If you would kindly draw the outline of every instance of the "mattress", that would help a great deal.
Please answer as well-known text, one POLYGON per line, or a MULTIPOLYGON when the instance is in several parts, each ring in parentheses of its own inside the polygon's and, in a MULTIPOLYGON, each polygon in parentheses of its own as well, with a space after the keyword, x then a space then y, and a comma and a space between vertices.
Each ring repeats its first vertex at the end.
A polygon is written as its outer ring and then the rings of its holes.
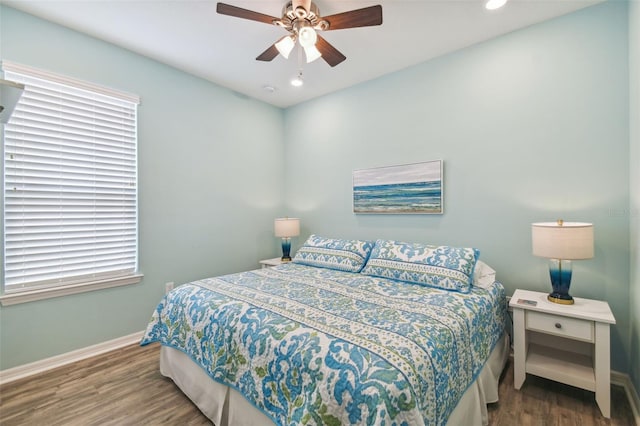
MULTIPOLYGON (((506 309, 502 284, 496 283, 485 289, 475 287, 466 294, 353 273, 286 263, 281 266, 202 280, 180 286, 167 295, 158 305, 141 343, 159 342, 170 350, 163 349, 163 374, 169 375, 200 406, 209 404, 198 400, 217 400, 217 410, 202 409, 216 424, 239 424, 231 419, 239 400, 255 409, 250 412, 262 416, 260 421, 278 424, 445 424, 457 415, 468 415, 480 422, 487 390, 479 384, 491 353, 505 354, 502 347, 506 309), (208 380, 174 372, 193 364, 208 380), (190 361, 168 362, 167 357, 180 359, 176 351, 190 361), (466 400, 480 408, 469 409, 466 400), (223 384, 210 390, 209 383, 223 384), (199 392, 198 387, 207 387, 207 392, 199 392)), ((505 357, 497 355, 495 371, 500 371, 505 357)))

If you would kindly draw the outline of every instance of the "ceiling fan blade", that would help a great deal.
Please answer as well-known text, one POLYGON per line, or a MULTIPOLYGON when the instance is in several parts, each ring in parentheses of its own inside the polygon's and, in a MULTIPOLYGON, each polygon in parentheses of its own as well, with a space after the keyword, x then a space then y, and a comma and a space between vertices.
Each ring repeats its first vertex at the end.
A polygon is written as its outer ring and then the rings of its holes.
POLYGON ((370 7, 349 11, 321 18, 329 23, 329 28, 326 30, 334 30, 369 26, 382 25, 382 9, 381 5, 376 5, 370 7))
POLYGON ((275 44, 273 44, 257 57, 256 56, 256 60, 263 61, 272 61, 279 53, 278 49, 276 48, 275 44))
POLYGON ((217 3, 217 13, 234 17, 256 21, 261 22, 268 24, 272 24, 280 19, 275 17, 253 11, 230 5, 223 3, 217 3))
POLYGON ((316 48, 322 53, 322 57, 332 68, 344 61, 346 57, 328 42, 323 38, 319 34, 317 37, 316 48))

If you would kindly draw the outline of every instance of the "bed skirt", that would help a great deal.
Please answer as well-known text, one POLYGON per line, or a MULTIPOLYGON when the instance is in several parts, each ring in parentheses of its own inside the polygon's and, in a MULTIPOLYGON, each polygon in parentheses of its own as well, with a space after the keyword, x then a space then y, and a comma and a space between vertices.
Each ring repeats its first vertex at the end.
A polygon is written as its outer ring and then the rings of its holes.
MULTIPOLYGON (((203 369, 191 360, 189 356, 178 350, 162 345, 160 356, 160 370, 161 374, 172 379, 185 395, 217 426, 244 426, 273 425, 272 421, 249 402, 236 390, 212 380, 203 369)), ((475 382, 469 387, 452 413, 448 421, 449 425, 487 426, 488 422, 487 403, 498 402, 498 382, 509 355, 509 340, 506 333, 498 342, 475 382)))

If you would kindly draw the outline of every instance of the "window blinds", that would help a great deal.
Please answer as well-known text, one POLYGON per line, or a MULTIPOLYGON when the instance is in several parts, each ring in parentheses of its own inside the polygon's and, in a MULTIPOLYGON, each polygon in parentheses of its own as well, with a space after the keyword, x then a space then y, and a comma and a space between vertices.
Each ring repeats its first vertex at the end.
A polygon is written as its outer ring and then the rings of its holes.
POLYGON ((134 274, 137 268, 137 108, 139 102, 136 97, 67 78, 3 62, 5 78, 25 85, 25 90, 11 118, 4 128, 4 183, 4 255, 5 292, 81 283, 134 274))

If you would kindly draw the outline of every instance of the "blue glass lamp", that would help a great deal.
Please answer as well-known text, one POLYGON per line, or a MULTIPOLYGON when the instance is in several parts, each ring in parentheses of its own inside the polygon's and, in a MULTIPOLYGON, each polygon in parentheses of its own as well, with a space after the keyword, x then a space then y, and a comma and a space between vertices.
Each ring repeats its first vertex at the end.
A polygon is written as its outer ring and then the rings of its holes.
POLYGON ((592 223, 570 222, 559 220, 555 222, 532 223, 532 237, 533 255, 548 258, 550 277, 553 291, 547 297, 550 302, 569 305, 575 302, 569 294, 572 272, 571 260, 589 259, 594 257, 594 248, 593 227, 592 223))
POLYGON ((298 218, 276 218, 274 224, 275 236, 282 238, 282 248, 283 254, 281 259, 284 263, 292 260, 290 256, 291 242, 291 237, 295 237, 299 235, 300 231, 300 222, 298 218))

